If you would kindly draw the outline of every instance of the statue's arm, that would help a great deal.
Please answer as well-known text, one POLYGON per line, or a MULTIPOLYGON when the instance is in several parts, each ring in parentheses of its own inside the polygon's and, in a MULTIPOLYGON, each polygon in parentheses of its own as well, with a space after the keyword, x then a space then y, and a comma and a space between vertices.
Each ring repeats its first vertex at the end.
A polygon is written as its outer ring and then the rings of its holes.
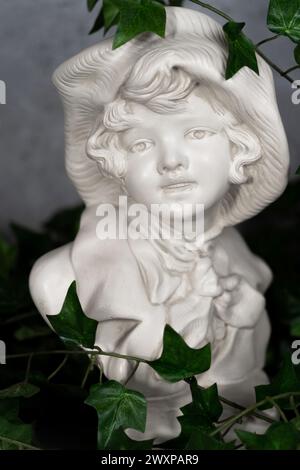
MULTIPOLYGON (((88 316, 98 321, 98 326, 96 336, 96 345, 106 352, 116 352, 124 355, 152 359, 159 357, 166 320, 166 311, 163 305, 152 304, 149 300, 139 268, 130 250, 126 241, 115 241, 107 240, 100 244, 97 253, 97 262, 92 262, 87 255, 83 257, 93 271, 92 276, 95 280, 95 287, 87 305, 88 316)), ((101 362, 105 375, 111 379, 122 381, 128 377, 134 363, 129 361, 108 356, 101 356, 101 362)), ((89 286, 81 284, 81 292, 85 291, 89 286)), ((84 284, 89 280, 83 279, 84 284)))
POLYGON ((71 243, 50 252, 38 259, 34 265, 30 274, 29 283, 30 293, 37 308, 47 322, 46 315, 57 315, 61 309, 70 284, 74 281, 75 277, 70 258, 70 252, 72 244, 71 243))

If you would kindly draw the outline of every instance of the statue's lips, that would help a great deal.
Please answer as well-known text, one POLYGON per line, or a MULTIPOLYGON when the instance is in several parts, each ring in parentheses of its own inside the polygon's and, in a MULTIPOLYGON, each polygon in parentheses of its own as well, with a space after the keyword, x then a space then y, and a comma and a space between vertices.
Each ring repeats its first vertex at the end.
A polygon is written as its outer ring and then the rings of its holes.
POLYGON ((190 191, 195 188, 197 183, 194 181, 186 181, 182 182, 174 183, 162 186, 163 191, 166 193, 170 193, 181 192, 190 191))

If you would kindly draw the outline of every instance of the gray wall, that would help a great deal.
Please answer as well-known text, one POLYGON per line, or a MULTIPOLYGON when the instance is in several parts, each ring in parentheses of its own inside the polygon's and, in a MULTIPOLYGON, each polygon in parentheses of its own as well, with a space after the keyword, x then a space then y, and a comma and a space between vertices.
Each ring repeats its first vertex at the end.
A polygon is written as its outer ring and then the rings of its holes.
MULTIPOLYGON (((86 7, 86 0, 0 0, 0 79, 7 83, 7 104, 0 107, 0 230, 6 230, 9 221, 14 221, 35 227, 55 210, 79 202, 76 193, 65 174, 63 156, 64 152, 62 111, 58 97, 51 83, 52 72, 62 62, 84 48, 96 42, 100 35, 87 36, 95 15, 88 14, 86 7)), ((226 11, 237 20, 247 22, 247 32, 256 42, 270 35, 265 25, 268 0, 253 0, 248 2, 240 0, 212 0, 212 4, 226 11)), ((276 76, 277 93, 284 123, 286 127, 291 151, 293 172, 300 163, 300 138, 299 125, 300 107, 291 103, 291 88, 288 82, 276 76)), ((279 39, 274 43, 264 46, 264 50, 279 64, 285 69, 292 65, 292 46, 288 39, 279 39)), ((296 72, 295 79, 300 77, 300 73, 296 72)))

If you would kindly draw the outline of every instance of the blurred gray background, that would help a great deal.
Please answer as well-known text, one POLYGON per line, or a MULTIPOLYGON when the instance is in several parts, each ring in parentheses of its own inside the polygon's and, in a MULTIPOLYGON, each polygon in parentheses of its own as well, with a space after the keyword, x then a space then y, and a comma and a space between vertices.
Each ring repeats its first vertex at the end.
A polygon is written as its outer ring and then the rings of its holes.
MULTIPOLYGON (((78 203, 77 194, 65 174, 64 161, 63 115, 59 99, 51 82, 51 75, 58 65, 84 48, 96 42, 102 35, 98 34, 87 36, 97 14, 99 7, 92 14, 88 13, 85 0, 0 0, 0 80, 5 80, 7 87, 7 104, 0 107, 0 230, 6 232, 10 220, 37 229, 43 221, 57 209, 78 203)), ((271 35, 266 26, 268 0, 211 0, 212 4, 225 11, 238 21, 243 21, 247 23, 246 33, 256 42, 271 35)), ((291 153, 291 174, 293 174, 300 163, 300 128, 299 124, 300 106, 292 104, 291 99, 292 89, 290 84, 276 74, 275 78, 279 105, 287 132, 291 153)), ((275 42, 264 45, 263 49, 277 64, 286 69, 293 65, 293 47, 289 39, 281 38, 275 42)), ((300 72, 296 71, 292 76, 300 80, 300 72)), ((187 1, 186 6, 193 8, 199 8, 187 1)))

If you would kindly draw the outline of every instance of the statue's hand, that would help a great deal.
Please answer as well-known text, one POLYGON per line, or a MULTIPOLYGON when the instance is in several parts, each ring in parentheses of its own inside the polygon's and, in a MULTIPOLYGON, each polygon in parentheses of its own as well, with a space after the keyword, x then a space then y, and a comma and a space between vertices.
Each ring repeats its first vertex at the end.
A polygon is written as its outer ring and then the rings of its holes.
POLYGON ((208 257, 204 257, 199 259, 193 271, 190 275, 190 281, 193 289, 198 295, 206 297, 215 297, 220 295, 223 291, 221 284, 219 283, 219 279, 217 274, 213 267, 211 259, 208 257))
MULTIPOLYGON (((144 358, 148 360, 152 360, 158 358, 160 354, 163 340, 163 334, 166 321, 165 309, 159 306, 151 311, 145 311, 143 317, 143 321, 127 318, 113 318, 110 320, 99 322, 96 335, 96 346, 100 347, 104 352, 110 352, 132 357, 144 358)), ((107 378, 123 382, 128 378, 135 364, 136 361, 102 355, 98 364, 103 367, 103 371, 107 378)))
POLYGON ((217 308, 218 312, 222 312, 227 310, 229 306, 230 306, 238 302, 237 295, 237 287, 239 284, 241 279, 239 275, 234 274, 229 276, 219 278, 219 282, 222 287, 222 294, 215 299, 215 305, 217 308))
POLYGON ((170 305, 168 311, 167 321, 185 340, 190 347, 201 347, 199 346, 208 342, 206 339, 208 334, 210 324, 212 319, 213 309, 212 297, 204 297, 197 295, 195 292, 190 294, 187 298, 170 305))
POLYGON ((265 298, 259 291, 255 289, 243 278, 237 275, 233 275, 226 278, 221 278, 220 281, 224 288, 224 293, 214 301, 218 315, 225 323, 238 328, 253 328, 260 317, 265 307, 265 298))

